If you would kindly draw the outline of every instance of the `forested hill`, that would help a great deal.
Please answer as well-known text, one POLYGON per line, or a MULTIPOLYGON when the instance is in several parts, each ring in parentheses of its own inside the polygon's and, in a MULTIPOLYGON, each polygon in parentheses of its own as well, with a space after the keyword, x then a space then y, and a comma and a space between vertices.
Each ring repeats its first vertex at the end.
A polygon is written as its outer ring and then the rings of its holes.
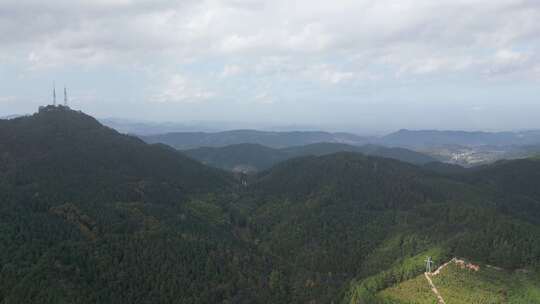
POLYGON ((230 185, 231 181, 228 175, 217 170, 208 168, 164 145, 148 145, 138 138, 120 134, 112 129, 105 127, 88 115, 62 107, 48 107, 31 116, 0 121, 0 145, 2 161, 2 174, 15 184, 30 187, 42 187, 39 191, 47 191, 67 194, 95 196, 108 190, 116 195, 136 197, 145 193, 144 188, 163 188, 163 194, 170 192, 182 194, 220 190, 230 185), (98 186, 99 192, 91 192, 98 186))
POLYGON ((258 171, 267 169, 276 164, 291 158, 311 155, 315 156, 319 156, 341 152, 354 152, 369 155, 395 159, 414 164, 422 165, 437 161, 437 160, 425 154, 402 148, 391 148, 374 145, 355 146, 346 144, 334 143, 316 143, 308 145, 288 147, 277 149, 255 144, 240 144, 221 147, 205 147, 187 150, 181 152, 208 165, 219 168, 235 171, 258 171))
MULTIPOLYGON (((246 197, 246 201, 251 203, 253 229, 258 232, 262 247, 267 248, 299 269, 306 269, 319 274, 316 284, 322 294, 333 294, 330 282, 340 282, 342 289, 350 281, 349 288, 344 291, 344 301, 348 303, 374 303, 372 296, 381 290, 405 279, 414 277, 422 272, 425 256, 430 255, 441 261, 453 256, 465 256, 474 260, 514 269, 522 267, 535 269, 540 261, 540 227, 533 221, 503 206, 512 204, 511 198, 503 203, 496 200, 497 195, 487 194, 485 188, 471 185, 462 181, 447 178, 412 165, 393 160, 359 155, 355 153, 340 153, 318 157, 308 157, 293 159, 280 164, 260 174, 258 181, 251 186, 252 200, 246 197)), ((297 271, 292 276, 297 280, 307 280, 297 271)))
POLYGON ((437 162, 437 159, 422 153, 402 148, 394 147, 388 147, 377 145, 369 144, 358 146, 334 143, 316 143, 311 145, 292 147, 290 147, 284 150, 293 155, 298 156, 314 155, 319 156, 341 152, 355 152, 367 155, 379 157, 389 158, 417 165, 422 165, 434 162, 437 162))
POLYGON ((540 229, 534 209, 525 211, 520 207, 537 200, 535 189, 538 179, 527 181, 527 190, 519 194, 519 180, 536 177, 535 163, 508 162, 471 171, 442 175, 418 166, 390 159, 349 152, 290 159, 254 176, 247 185, 239 185, 228 173, 207 167, 164 145, 149 145, 136 138, 123 135, 101 125, 90 116, 62 107, 48 107, 32 116, 0 121, 0 303, 369 303, 382 290, 421 273, 427 254, 439 262, 457 256, 510 269, 525 269, 533 273, 540 262, 540 229), (516 184, 501 185, 514 178, 516 184))
POLYGON ((515 214, 521 214, 521 216, 540 224, 540 159, 532 158, 507 161, 509 160, 504 160, 477 168, 470 169, 459 174, 454 175, 454 177, 484 189, 488 193, 492 193, 492 197, 499 204, 500 208, 515 214))
POLYGON ((291 157, 290 155, 280 149, 276 149, 256 144, 249 144, 239 144, 222 147, 204 147, 181 151, 185 154, 207 165, 226 170, 233 171, 252 172, 270 168, 270 167, 291 157))
POLYGON ((494 189, 508 194, 528 196, 540 202, 540 187, 538 187, 538 181, 540 181, 540 159, 534 158, 522 159, 509 161, 505 160, 469 170, 465 175, 468 181, 472 183, 488 186, 494 189))
POLYGON ((90 116, 62 107, 50 106, 31 116, 0 122, 0 303, 173 303, 181 299, 185 303, 216 303, 224 300, 256 302, 258 295, 251 290, 265 289, 263 279, 268 273, 268 260, 256 254, 248 243, 239 243, 234 236, 229 212, 224 203, 235 182, 224 172, 206 167, 163 145, 148 145, 136 138, 123 135, 101 125, 90 116))

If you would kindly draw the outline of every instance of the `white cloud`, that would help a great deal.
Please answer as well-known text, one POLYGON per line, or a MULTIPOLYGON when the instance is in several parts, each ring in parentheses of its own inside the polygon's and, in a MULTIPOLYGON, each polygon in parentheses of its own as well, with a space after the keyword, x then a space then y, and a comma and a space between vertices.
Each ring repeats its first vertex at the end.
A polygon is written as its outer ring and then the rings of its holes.
MULTIPOLYGON (((489 50, 510 49, 524 45, 537 51, 540 38, 540 6, 537 1, 515 0, 434 1, 430 0, 351 0, 323 1, 301 0, 292 3, 286 0, 265 1, 257 0, 193 0, 177 1, 169 0, 145 1, 141 0, 81 1, 51 0, 46 3, 36 0, 3 0, 0 22, 0 42, 4 46, 0 53, 24 52, 28 65, 46 67, 74 64, 93 65, 120 63, 146 62, 151 58, 180 63, 188 58, 203 59, 217 56, 294 57, 300 59, 308 54, 324 65, 329 58, 351 58, 360 53, 371 53, 370 62, 380 62, 389 56, 395 59, 387 62, 396 73, 427 74, 472 67, 463 63, 463 53, 473 54, 472 61, 485 61, 489 50)), ((328 77, 339 82, 341 77, 328 77)))
POLYGON ((251 67, 255 74, 261 77, 272 75, 280 75, 286 73, 290 73, 294 72, 298 70, 297 64, 293 59, 283 56, 265 56, 257 59, 257 63, 251 67))
POLYGON ((208 100, 214 97, 215 93, 209 90, 204 89, 196 85, 194 82, 182 75, 177 74, 169 77, 163 86, 158 88, 156 93, 151 97, 153 101, 164 103, 196 103, 208 100))
POLYGON ((307 67, 304 72, 307 78, 315 79, 321 82, 321 83, 334 85, 351 81, 357 78, 355 73, 348 71, 342 71, 328 64, 319 64, 311 67, 307 67))
POLYGON ((243 69, 238 65, 228 65, 224 66, 223 70, 220 75, 221 77, 226 78, 236 76, 242 73, 243 69))
POLYGON ((398 67, 396 73, 397 77, 406 77, 409 75, 426 75, 439 73, 460 72, 472 68, 476 63, 468 56, 450 55, 423 54, 407 61, 403 58, 399 56, 395 58, 388 57, 384 59, 389 63, 398 67))
POLYGON ((257 103, 264 104, 273 104, 275 101, 271 95, 268 92, 264 91, 265 92, 261 92, 255 95, 254 99, 257 103))
POLYGON ((535 63, 531 62, 532 57, 528 54, 507 49, 503 49, 497 51, 493 56, 487 63, 487 73, 493 75, 500 75, 511 74, 515 72, 524 71, 529 70, 527 69, 535 67, 530 65, 535 63))
MULTIPOLYGON (((191 56, 199 57, 211 54, 260 54, 276 56, 285 53, 289 55, 309 53, 349 55, 370 50, 376 55, 398 54, 401 47, 414 48, 423 52, 438 53, 445 57, 452 56, 456 49, 485 48, 506 48, 533 40, 538 42, 540 27, 537 21, 540 16, 540 5, 535 1, 514 0, 468 1, 395 0, 361 1, 341 0, 329 2, 302 0, 291 3, 285 0, 267 1, 219 1, 215 0, 183 1, 161 0, 157 1, 117 0, 84 1, 78 3, 62 0, 51 0, 45 5, 36 0, 5 0, 2 5, 0 41, 9 50, 20 50, 21 46, 48 62, 61 61, 61 58, 91 60, 97 63, 120 60, 128 55, 129 60, 144 60, 148 53, 155 55, 174 54, 178 57, 191 56)), ((414 54, 402 57, 403 63, 415 58, 414 54)))
POLYGON ((144 107, 156 106, 151 101, 167 103, 207 103, 208 112, 228 111, 230 115, 244 115, 250 119, 249 108, 252 104, 273 103, 272 108, 284 107, 279 115, 286 114, 294 107, 317 107, 321 117, 328 112, 324 107, 334 100, 353 105, 369 99, 374 103, 385 104, 386 100, 406 99, 410 101, 428 99, 443 103, 453 98, 464 100, 469 98, 504 99, 504 94, 486 97, 492 87, 469 95, 466 87, 489 82, 484 80, 511 81, 518 77, 522 80, 540 80, 540 36, 540 2, 536 0, 305 0, 76 0, 0 0, 0 61, 2 65, 0 77, 11 82, 6 96, 19 94, 21 87, 36 86, 36 92, 27 96, 27 101, 42 93, 40 84, 73 77, 73 83, 83 90, 95 89, 96 95, 86 99, 114 100, 120 103, 134 100, 144 107), (438 93, 436 87, 447 88, 446 83, 470 81, 462 91, 438 93), (430 90, 419 90, 402 85, 410 79, 419 84, 424 78, 430 81, 430 90), (26 74, 25 84, 12 76, 26 74))

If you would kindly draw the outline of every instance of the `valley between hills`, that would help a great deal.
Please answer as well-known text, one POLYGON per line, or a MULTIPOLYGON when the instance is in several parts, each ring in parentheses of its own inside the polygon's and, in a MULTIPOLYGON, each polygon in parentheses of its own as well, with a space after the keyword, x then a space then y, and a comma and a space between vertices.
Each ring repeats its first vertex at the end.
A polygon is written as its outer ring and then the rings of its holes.
POLYGON ((439 265, 458 257, 479 266, 478 271, 451 263, 430 278, 446 303, 539 303, 540 231, 540 160, 533 158, 501 161, 470 169, 434 162, 415 161, 419 155, 406 149, 388 150, 341 151, 333 146, 324 153, 302 152, 287 156, 246 175, 203 164, 186 153, 163 144, 149 144, 136 137, 122 134, 101 124, 86 114, 63 107, 49 106, 30 116, 0 121, 0 303, 427 303, 436 303, 437 299, 426 280, 424 260, 429 256, 439 265))

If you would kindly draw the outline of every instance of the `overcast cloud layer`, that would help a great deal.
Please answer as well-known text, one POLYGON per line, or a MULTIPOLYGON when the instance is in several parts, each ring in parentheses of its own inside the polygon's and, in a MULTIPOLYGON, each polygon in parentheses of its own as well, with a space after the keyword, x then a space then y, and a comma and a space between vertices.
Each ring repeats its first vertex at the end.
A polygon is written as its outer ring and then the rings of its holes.
POLYGON ((507 129, 540 128, 540 56, 540 0, 336 0, 332 1, 304 0, 208 0, 87 0, 0 0, 0 115, 33 112, 38 105, 49 102, 53 80, 60 87, 67 84, 74 107, 98 116, 175 121, 212 120, 318 125, 360 131, 387 131, 398 128, 507 129))

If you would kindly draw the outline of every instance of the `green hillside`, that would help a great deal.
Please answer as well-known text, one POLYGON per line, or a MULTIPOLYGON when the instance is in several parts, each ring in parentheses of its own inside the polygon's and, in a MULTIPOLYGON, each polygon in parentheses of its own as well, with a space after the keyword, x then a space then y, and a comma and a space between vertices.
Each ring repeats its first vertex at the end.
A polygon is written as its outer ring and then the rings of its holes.
POLYGON ((394 159, 413 164, 422 165, 433 162, 436 162, 437 160, 425 154, 403 148, 395 148, 369 144, 366 145, 356 146, 346 144, 332 143, 317 143, 309 145, 292 147, 282 149, 288 154, 295 157, 312 155, 315 156, 321 156, 341 152, 352 152, 361 153, 367 155, 394 159))
POLYGON ((182 299, 182 303, 221 302, 225 299, 253 302, 268 295, 264 292, 253 292, 266 286, 265 278, 271 270, 269 258, 263 258, 247 243, 238 242, 233 233, 230 213, 224 203, 236 183, 227 174, 204 166, 165 146, 150 146, 135 138, 122 135, 97 123, 93 118, 70 110, 52 107, 32 116, 0 122, 0 200, 0 303, 127 303, 172 302, 182 299))
MULTIPOLYGON (((520 208, 536 202, 536 170, 515 161, 464 173, 444 175, 401 161, 349 152, 290 159, 254 176, 247 185, 240 183, 228 173, 205 166, 166 146, 148 144, 105 127, 87 115, 61 107, 49 107, 34 115, 0 122, 0 303, 357 303, 371 303, 382 291, 422 274, 426 254, 440 261, 460 256, 514 271, 521 268, 534 269, 540 260, 540 211, 520 208), (510 180, 510 175, 523 180, 527 186, 519 194, 517 184, 496 185, 510 180)), ((535 292, 522 290, 515 295, 535 298, 535 292)))
MULTIPOLYGON (((460 267, 452 262, 438 274, 432 277, 432 281, 447 304, 468 304, 472 303, 483 304, 501 304, 506 303, 511 304, 540 303, 540 274, 531 270, 518 270, 510 271, 485 265, 480 265, 480 269, 476 271, 460 267)), ((378 302, 383 303, 431 304, 436 303, 437 298, 431 289, 424 275, 420 275, 412 279, 405 281, 395 286, 385 289, 377 294, 378 302)))
POLYGON ((185 154, 210 166, 227 170, 250 172, 265 170, 279 163, 292 158, 306 156, 321 156, 341 152, 353 152, 368 155, 394 159, 418 165, 422 165, 436 162, 437 160, 424 154, 402 148, 391 148, 373 145, 356 146, 337 143, 316 143, 307 145, 288 147, 279 149, 275 148, 271 148, 256 144, 240 144, 221 147, 205 147, 181 151, 185 154))
POLYGON ((286 152, 279 149, 275 149, 256 144, 240 144, 223 147, 205 147, 189 150, 181 151, 185 154, 190 157, 210 166, 231 171, 253 172, 269 168, 274 165, 291 157, 286 152))
MULTIPOLYGON (((342 288, 350 281, 350 288, 344 289, 346 302, 362 299, 370 294, 405 279, 422 273, 424 252, 438 250, 440 257, 466 256, 510 268, 537 264, 540 245, 540 229, 535 224, 512 217, 500 211, 495 203, 480 189, 444 178, 411 165, 393 160, 364 156, 353 153, 340 153, 326 156, 294 159, 278 165, 268 172, 262 174, 252 188, 252 201, 245 199, 251 208, 250 224, 261 240, 261 247, 298 268, 318 273, 314 285, 325 294, 339 292, 330 288, 329 280, 342 288)), ((297 278, 303 273, 295 272, 297 278)))

